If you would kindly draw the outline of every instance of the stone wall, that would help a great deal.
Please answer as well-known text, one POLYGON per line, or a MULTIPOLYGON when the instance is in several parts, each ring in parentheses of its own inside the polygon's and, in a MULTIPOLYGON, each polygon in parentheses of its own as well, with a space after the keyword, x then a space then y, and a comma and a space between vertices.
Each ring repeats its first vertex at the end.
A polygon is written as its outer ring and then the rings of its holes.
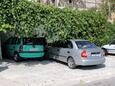
POLYGON ((68 7, 82 8, 96 8, 100 6, 102 2, 101 1, 103 0, 30 0, 33 1, 47 4, 52 4, 59 7, 67 7, 70 6, 68 7))
POLYGON ((115 12, 112 12, 111 15, 111 19, 115 21, 115 12))

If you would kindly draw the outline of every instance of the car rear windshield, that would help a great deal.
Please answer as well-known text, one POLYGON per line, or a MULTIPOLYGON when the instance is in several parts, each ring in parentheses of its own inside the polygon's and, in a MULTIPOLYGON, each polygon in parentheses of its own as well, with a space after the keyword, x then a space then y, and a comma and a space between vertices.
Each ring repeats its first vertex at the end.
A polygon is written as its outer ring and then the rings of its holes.
POLYGON ((85 48, 96 48, 96 45, 88 41, 76 41, 76 46, 77 44, 78 48, 84 49, 85 48))
POLYGON ((23 38, 23 44, 26 45, 46 45, 46 42, 45 38, 23 38))

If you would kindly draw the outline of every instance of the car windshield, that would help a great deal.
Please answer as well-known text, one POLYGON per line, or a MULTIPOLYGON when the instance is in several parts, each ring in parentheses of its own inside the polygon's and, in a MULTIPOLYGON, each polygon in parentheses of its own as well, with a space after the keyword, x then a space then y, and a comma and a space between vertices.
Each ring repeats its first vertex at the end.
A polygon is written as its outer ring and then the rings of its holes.
POLYGON ((45 39, 43 38, 23 38, 23 44, 26 45, 45 45, 46 43, 45 39))
POLYGON ((82 49, 87 48, 96 48, 96 45, 88 41, 76 41, 76 46, 77 44, 78 48, 82 49))

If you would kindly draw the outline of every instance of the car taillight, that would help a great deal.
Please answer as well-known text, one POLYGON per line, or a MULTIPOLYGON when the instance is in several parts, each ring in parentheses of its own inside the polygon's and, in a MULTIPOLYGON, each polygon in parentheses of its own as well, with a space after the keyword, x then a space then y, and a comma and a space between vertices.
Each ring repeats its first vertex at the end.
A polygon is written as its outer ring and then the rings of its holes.
POLYGON ((23 45, 20 45, 19 50, 19 52, 23 51, 23 45))
POLYGON ((82 51, 81 56, 83 58, 87 58, 87 53, 84 49, 84 51, 82 51))

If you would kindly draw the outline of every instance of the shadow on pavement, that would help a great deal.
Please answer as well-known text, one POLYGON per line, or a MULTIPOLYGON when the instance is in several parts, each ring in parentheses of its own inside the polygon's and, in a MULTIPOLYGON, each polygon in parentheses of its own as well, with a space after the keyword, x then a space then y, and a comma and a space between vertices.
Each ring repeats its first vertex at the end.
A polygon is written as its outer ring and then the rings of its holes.
POLYGON ((8 66, 6 64, 2 64, 0 61, 0 72, 4 71, 4 70, 8 69, 8 66))
MULTIPOLYGON (((87 70, 93 70, 103 68, 107 67, 106 66, 105 64, 101 64, 99 65, 87 66, 77 66, 76 69, 87 70)), ((67 66, 67 63, 62 62, 57 60, 53 60, 51 61, 56 61, 56 62, 61 64, 67 66)))
MULTIPOLYGON (((67 64, 63 62, 56 60, 51 60, 53 59, 47 60, 33 59, 27 59, 20 62, 15 62, 14 60, 8 59, 3 60, 9 64, 18 65, 32 66, 35 66, 41 64, 41 65, 45 65, 49 64, 53 62, 56 62, 63 65, 67 66, 67 64)), ((105 64, 99 64, 101 65, 89 66, 80 66, 76 67, 76 69, 87 70, 93 70, 102 68, 106 67, 105 64)))
POLYGON ((104 65, 106 64, 102 64, 98 65, 88 66, 80 66, 77 68, 84 70, 93 70, 103 68, 107 67, 104 65))
POLYGON ((115 54, 109 54, 106 56, 115 56, 115 54))
POLYGON ((19 62, 23 64, 23 62, 25 66, 34 66, 39 64, 44 65, 46 65, 52 63, 52 61, 48 60, 42 60, 30 59, 32 60, 28 59, 30 60, 25 60, 21 62, 19 62))
POLYGON ((18 65, 32 66, 39 65, 39 64, 44 65, 46 65, 51 63, 54 62, 50 60, 46 60, 36 59, 29 59, 23 60, 19 62, 15 62, 14 60, 10 59, 5 59, 3 60, 9 64, 18 65))

